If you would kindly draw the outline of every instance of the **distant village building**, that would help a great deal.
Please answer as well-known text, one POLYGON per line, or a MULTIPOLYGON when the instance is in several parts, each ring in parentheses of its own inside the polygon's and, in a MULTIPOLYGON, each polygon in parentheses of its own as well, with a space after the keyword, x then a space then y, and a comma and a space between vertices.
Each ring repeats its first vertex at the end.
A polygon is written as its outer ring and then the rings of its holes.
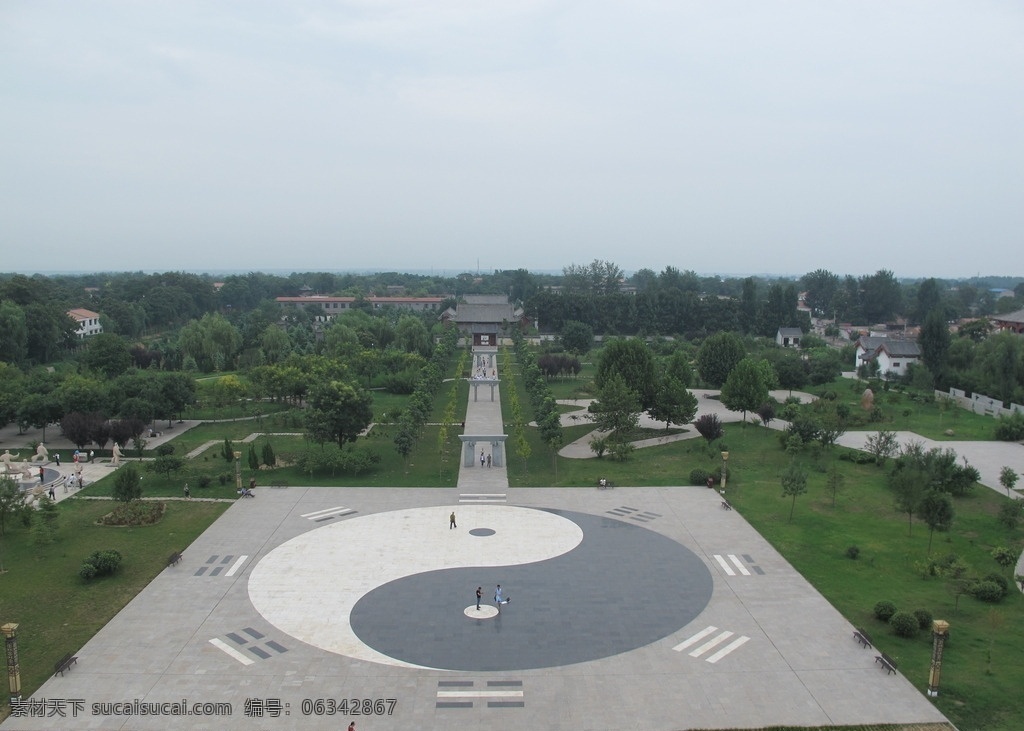
POLYGON ((782 347, 790 347, 799 348, 803 335, 803 331, 799 328, 779 327, 776 337, 776 344, 782 347))
POLYGON ((878 372, 886 377, 901 376, 907 375, 909 364, 921 362, 921 353, 920 348, 916 341, 878 337, 865 336, 860 338, 856 344, 856 358, 855 369, 876 360, 878 367, 878 372))
POLYGON ((443 302, 451 297, 443 296, 415 297, 399 297, 393 296, 360 298, 348 296, 329 296, 309 294, 300 296, 277 296, 276 301, 285 307, 294 307, 318 310, 317 315, 323 318, 332 318, 352 308, 359 302, 365 302, 373 309, 392 307, 418 312, 427 311, 439 311, 443 302))
POLYGON ((994 315, 989 318, 994 327, 1001 331, 1007 331, 1019 334, 1024 334, 1024 309, 1000 315, 994 315))
POLYGON ((455 309, 449 308, 441 316, 441 320, 458 328, 468 338, 472 338, 473 346, 495 346, 499 344, 499 338, 512 327, 520 327, 524 322, 524 311, 510 303, 506 295, 466 295, 455 309))
POLYGON ((102 326, 99 320, 100 316, 98 313, 82 308, 68 310, 67 314, 77 323, 77 328, 74 333, 79 339, 84 339, 91 336, 102 333, 102 326))

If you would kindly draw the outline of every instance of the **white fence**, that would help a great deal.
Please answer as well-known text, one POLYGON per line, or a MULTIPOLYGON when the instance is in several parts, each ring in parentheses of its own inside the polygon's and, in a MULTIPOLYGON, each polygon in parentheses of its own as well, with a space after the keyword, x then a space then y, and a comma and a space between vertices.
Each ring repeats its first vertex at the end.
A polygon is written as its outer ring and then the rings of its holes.
POLYGON ((953 400, 959 407, 977 413, 995 417, 1010 416, 1015 412, 1024 414, 1024 406, 1019 404, 1011 403, 1009 408, 1004 407, 1003 401, 980 394, 967 395, 962 389, 950 388, 948 393, 935 391, 936 400, 944 398, 953 400))

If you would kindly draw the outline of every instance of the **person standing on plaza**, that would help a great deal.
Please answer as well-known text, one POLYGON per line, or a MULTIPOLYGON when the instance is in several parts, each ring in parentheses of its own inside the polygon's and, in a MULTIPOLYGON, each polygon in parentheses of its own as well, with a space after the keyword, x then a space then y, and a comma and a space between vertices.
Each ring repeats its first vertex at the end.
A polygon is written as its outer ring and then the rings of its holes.
POLYGON ((488 468, 492 467, 491 466, 491 455, 487 455, 486 463, 488 468))
POLYGON ((478 586, 476 590, 476 609, 480 611, 480 607, 482 596, 482 587, 478 586))
POLYGON ((44 469, 41 465, 39 468, 39 472, 38 474, 40 483, 42 484, 45 480, 44 475, 44 469))
POLYGON ((58 468, 61 464, 60 456, 59 452, 55 452, 54 455, 55 462, 58 468))
POLYGON ((455 511, 453 511, 450 516, 450 529, 452 529, 457 528, 455 511))

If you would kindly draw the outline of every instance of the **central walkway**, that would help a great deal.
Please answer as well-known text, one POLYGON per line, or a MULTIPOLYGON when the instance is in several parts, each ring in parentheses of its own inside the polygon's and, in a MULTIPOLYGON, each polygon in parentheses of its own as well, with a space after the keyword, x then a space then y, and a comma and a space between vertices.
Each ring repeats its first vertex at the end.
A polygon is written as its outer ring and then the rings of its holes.
MULTIPOLYGON (((489 442, 483 442, 476 445, 471 465, 462 459, 457 485, 459 492, 467 496, 459 501, 470 502, 469 494, 500 495, 504 498, 509 486, 507 471, 507 453, 497 459, 489 442), (480 463, 481 449, 484 456, 484 467, 480 463), (491 457, 491 464, 487 466, 487 458, 491 457)), ((493 386, 493 401, 491 385, 483 383, 476 387, 477 394, 475 399, 472 379, 465 421, 464 435, 501 435, 505 433, 501 410, 500 384, 493 386)), ((496 348, 474 348, 472 373, 483 367, 485 373, 493 373, 500 382, 501 374, 498 370, 498 354, 496 348), (477 365, 482 357, 486 367, 477 365)), ((488 501, 496 501, 498 498, 482 498, 488 501)))

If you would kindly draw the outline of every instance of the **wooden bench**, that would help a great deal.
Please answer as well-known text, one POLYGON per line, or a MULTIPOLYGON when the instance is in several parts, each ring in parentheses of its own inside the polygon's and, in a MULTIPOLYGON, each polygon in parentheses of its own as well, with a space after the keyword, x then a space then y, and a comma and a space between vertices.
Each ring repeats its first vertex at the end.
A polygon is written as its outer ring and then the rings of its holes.
POLYGON ((71 653, 66 653, 54 666, 54 671, 53 675, 55 676, 59 673, 62 677, 65 670, 69 670, 71 665, 77 663, 77 656, 75 656, 71 653))
POLYGON ((181 561, 183 557, 183 553, 179 551, 176 551, 169 556, 167 562, 167 567, 175 565, 181 561))
POLYGON ((732 510, 733 508, 730 503, 726 500, 723 499, 721 502, 721 507, 726 510, 732 510))
POLYGON ((860 643, 862 647, 872 649, 872 641, 868 634, 860 628, 855 628, 853 632, 853 638, 860 643))
POLYGON ((886 669, 888 675, 896 672, 897 666, 895 661, 883 652, 879 655, 876 656, 875 661, 881 663, 882 667, 886 669))

